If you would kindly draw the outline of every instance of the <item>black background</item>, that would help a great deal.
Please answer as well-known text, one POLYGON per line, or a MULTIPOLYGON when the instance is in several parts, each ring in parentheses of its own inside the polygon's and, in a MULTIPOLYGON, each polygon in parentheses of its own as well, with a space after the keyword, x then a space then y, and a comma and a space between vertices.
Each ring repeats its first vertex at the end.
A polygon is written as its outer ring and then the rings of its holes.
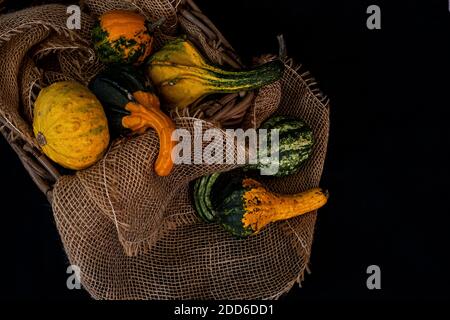
MULTIPOLYGON (((449 231, 449 124, 449 106, 450 14, 447 1, 383 1, 339 0, 228 0, 224 1, 198 0, 198 4, 226 36, 242 56, 247 58, 267 52, 277 53, 276 34, 284 33, 289 54, 313 74, 331 101, 331 127, 329 147, 322 184, 332 194, 329 203, 319 213, 311 262, 312 275, 307 275, 302 288, 295 287, 283 297, 281 303, 294 301, 353 300, 448 299, 450 282, 448 257, 449 231), (381 7, 382 30, 367 30, 367 6, 375 3, 381 7), (373 263, 381 268, 381 290, 368 290, 366 286, 366 268, 373 263)), ((68 265, 53 219, 50 207, 33 183, 6 142, 0 138, 1 193, 0 248, 0 297, 8 299, 71 300, 90 300, 86 291, 66 289, 66 269, 68 265)), ((27 3, 9 1, 8 8, 22 8, 27 3)))

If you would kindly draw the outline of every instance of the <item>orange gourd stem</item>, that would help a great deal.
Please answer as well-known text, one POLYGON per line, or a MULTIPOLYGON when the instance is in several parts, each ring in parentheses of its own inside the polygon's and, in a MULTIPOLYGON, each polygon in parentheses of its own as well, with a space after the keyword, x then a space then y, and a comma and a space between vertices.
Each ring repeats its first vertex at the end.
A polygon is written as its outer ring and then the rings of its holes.
POLYGON ((269 192, 262 184, 252 179, 246 178, 243 182, 243 186, 251 188, 250 190, 245 192, 243 197, 244 201, 244 207, 245 213, 242 221, 245 227, 250 227, 257 233, 268 224, 272 222, 289 219, 318 209, 327 203, 328 196, 327 192, 323 192, 321 188, 314 188, 301 193, 290 195, 282 195, 269 192))
POLYGON ((149 128, 153 128, 159 136, 160 148, 158 156, 155 165, 155 171, 158 176, 167 176, 171 171, 173 167, 173 163, 171 155, 175 143, 172 139, 172 133, 175 129, 175 124, 169 117, 157 108, 147 108, 142 105, 137 103, 129 102, 125 107, 132 115, 126 116, 122 119, 122 125, 134 132, 143 133, 149 128))

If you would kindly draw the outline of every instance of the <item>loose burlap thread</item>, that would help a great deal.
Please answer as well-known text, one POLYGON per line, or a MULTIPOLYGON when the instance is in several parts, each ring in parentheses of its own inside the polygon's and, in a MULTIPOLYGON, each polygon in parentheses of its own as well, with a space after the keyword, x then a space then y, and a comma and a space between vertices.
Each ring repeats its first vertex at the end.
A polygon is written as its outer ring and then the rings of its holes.
MULTIPOLYGON (((143 135, 114 141, 103 159, 89 169, 59 178, 54 186, 52 206, 57 227, 70 263, 80 268, 83 287, 96 299, 240 299, 277 298, 295 283, 301 281, 310 256, 316 212, 271 225, 257 235, 244 239, 236 239, 214 224, 205 224, 198 219, 191 204, 189 182, 205 174, 233 169, 236 165, 177 165, 169 177, 159 177, 154 174, 153 167, 159 146, 156 134, 152 131, 143 135)), ((118 8, 137 10, 153 20, 165 17, 165 22, 157 34, 157 46, 174 37, 181 30, 198 39, 204 54, 214 63, 221 64, 220 58, 209 43, 190 22, 177 14, 180 1, 161 0, 129 1, 110 1, 88 0, 83 2, 89 14, 82 14, 82 29, 73 31, 66 28, 66 5, 48 5, 36 7, 0 16, 0 84, 2 88, 0 99, 0 116, 19 137, 32 145, 37 146, 32 133, 33 103, 41 87, 60 80, 73 79, 86 84, 103 67, 96 58, 89 42, 89 36, 95 17, 108 10, 118 8)), ((283 78, 278 82, 259 90, 244 122, 247 127, 257 126, 272 114, 290 115, 304 119, 314 130, 315 147, 311 158, 296 175, 280 179, 262 178, 263 182, 274 192, 296 193, 319 185, 327 147, 329 119, 328 100, 316 89, 313 79, 287 62, 283 78)), ((194 132, 195 118, 181 117, 176 119, 177 127, 194 132)), ((203 130, 215 127, 212 123, 203 122, 203 130)), ((201 153, 193 151, 193 157, 199 157, 201 153)), ((229 150, 236 152, 236 146, 232 145, 229 150)))

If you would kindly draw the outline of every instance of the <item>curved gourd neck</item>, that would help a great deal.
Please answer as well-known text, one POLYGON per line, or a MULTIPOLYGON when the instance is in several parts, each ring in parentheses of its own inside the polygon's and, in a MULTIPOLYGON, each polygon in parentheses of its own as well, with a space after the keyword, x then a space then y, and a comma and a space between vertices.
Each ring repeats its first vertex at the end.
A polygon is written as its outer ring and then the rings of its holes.
POLYGON ((251 227, 256 233, 270 223, 293 218, 318 209, 324 205, 327 201, 327 194, 323 192, 320 188, 314 188, 301 193, 290 195, 283 195, 272 193, 266 189, 258 182, 252 179, 244 179, 243 186, 251 188, 243 194, 244 205, 244 215, 242 220, 244 227, 251 227))

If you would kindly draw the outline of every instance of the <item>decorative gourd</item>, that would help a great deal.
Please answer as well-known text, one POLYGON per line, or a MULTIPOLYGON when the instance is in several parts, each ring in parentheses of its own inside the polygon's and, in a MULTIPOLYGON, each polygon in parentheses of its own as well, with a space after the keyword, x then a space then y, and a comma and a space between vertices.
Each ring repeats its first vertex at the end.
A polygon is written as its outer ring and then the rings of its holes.
POLYGON ((201 177, 195 181, 194 185, 193 198, 196 210, 198 214, 204 221, 211 222, 215 221, 215 216, 213 213, 214 209, 212 208, 211 197, 211 189, 218 177, 219 177, 220 173, 213 173, 213 174, 201 177))
POLYGON ((195 182, 193 196, 195 209, 199 216, 207 222, 219 223, 225 230, 238 237, 245 237, 257 233, 271 222, 289 219, 318 209, 327 203, 328 194, 319 188, 314 188, 298 194, 284 195, 269 192, 260 182, 235 172, 218 173, 200 178, 195 182))
POLYGON ((42 150, 50 159, 64 167, 76 170, 87 168, 99 160, 104 153, 109 143, 109 132, 107 119, 102 106, 95 96, 85 86, 73 81, 64 81, 55 83, 41 90, 34 105, 34 116, 33 125, 34 133, 38 143, 42 150))
POLYGON ((121 10, 113 10, 105 13, 100 16, 92 32, 92 39, 99 58, 102 62, 109 63, 115 63, 140 64, 150 55, 153 45, 153 39, 152 31, 156 25, 150 25, 143 15, 131 11, 121 10))
POLYGON ((168 116, 161 111, 158 97, 153 93, 153 89, 149 84, 145 85, 143 77, 139 73, 139 72, 130 66, 125 66, 115 65, 94 77, 88 86, 101 102, 105 109, 113 135, 117 136, 121 134, 133 133, 142 134, 149 128, 153 128, 159 136, 160 148, 158 156, 155 165, 155 172, 160 176, 165 176, 169 174, 173 167, 173 163, 171 155, 175 142, 171 140, 172 133, 175 129, 175 124, 168 116))
POLYGON ((150 78, 158 90, 164 102, 168 108, 185 108, 197 101, 210 94, 217 93, 229 93, 256 89, 271 83, 281 78, 284 67, 283 63, 278 60, 271 61, 252 70, 246 71, 227 71, 211 65, 207 63, 194 46, 188 41, 182 38, 177 39, 168 43, 160 50, 151 56, 148 62, 147 72, 150 78))
MULTIPOLYGON (((278 171, 273 175, 279 177, 286 176, 297 173, 301 166, 311 155, 313 148, 313 133, 310 127, 302 120, 286 116, 274 116, 265 121, 260 127, 260 129, 267 129, 267 148, 263 148, 258 150, 259 159, 266 157, 271 153, 271 130, 274 129, 278 130, 279 137, 278 152, 279 154, 277 163, 278 167, 278 171)), ((260 161, 256 165, 250 164, 245 169, 259 169, 257 170, 267 169, 275 163, 260 161)))

